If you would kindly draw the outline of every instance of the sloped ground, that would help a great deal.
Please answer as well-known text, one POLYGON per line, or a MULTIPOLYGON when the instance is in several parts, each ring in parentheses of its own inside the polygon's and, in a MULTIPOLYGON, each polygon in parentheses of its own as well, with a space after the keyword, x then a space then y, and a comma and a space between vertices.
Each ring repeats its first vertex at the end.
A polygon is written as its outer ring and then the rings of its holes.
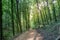
POLYGON ((13 40, 56 40, 56 39, 60 34, 59 32, 60 24, 59 25, 48 27, 35 29, 36 30, 30 30, 24 33, 18 37, 13 40))
POLYGON ((57 37, 60 36, 60 23, 59 23, 52 25, 44 27, 44 28, 37 29, 37 33, 41 34, 44 38, 42 39, 45 40, 56 40, 57 37))
POLYGON ((38 39, 42 40, 43 38, 41 35, 36 32, 36 30, 30 30, 28 31, 16 38, 13 40, 40 40, 38 39))

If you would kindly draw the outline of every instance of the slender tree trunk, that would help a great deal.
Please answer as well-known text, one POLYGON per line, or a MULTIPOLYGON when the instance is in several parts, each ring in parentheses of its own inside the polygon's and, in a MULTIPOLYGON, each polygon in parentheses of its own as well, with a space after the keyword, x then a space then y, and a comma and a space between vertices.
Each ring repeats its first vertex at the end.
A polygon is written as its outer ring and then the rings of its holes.
MULTIPOLYGON (((43 10, 43 15, 44 19, 43 17, 45 23, 45 19, 48 25, 49 23, 48 18, 49 20, 48 16, 47 11, 48 13, 46 6, 44 5, 43 8, 42 12, 43 10)), ((44 0, 43 1, 43 5, 44 3, 45 4, 44 0)))
POLYGON ((24 17, 25 15, 26 26, 26 30, 28 30, 28 22, 26 10, 25 9, 25 13, 24 17))
MULTIPOLYGON (((55 10, 54 4, 52 2, 53 9, 52 7, 53 12, 53 16, 56 23, 57 21, 55 10)), ((53 2, 54 0, 51 1, 53 2)))
POLYGON ((13 9, 13 0, 11 0, 11 6, 12 18, 12 25, 13 33, 13 37, 15 35, 14 26, 14 20, 13 9))
POLYGON ((2 27, 2 0, 0 0, 0 40, 3 40, 3 36, 2 27))
POLYGON ((39 10, 39 16, 41 13, 42 24, 44 25, 42 14, 41 10, 39 9, 38 0, 36 0, 37 6, 38 12, 39 10))
POLYGON ((19 17, 19 13, 18 6, 19 0, 16 0, 17 10, 17 15, 18 23, 20 26, 20 31, 22 34, 22 30, 21 21, 21 12, 20 15, 20 19, 19 17))
POLYGON ((40 25, 40 17, 39 19, 40 15, 40 11, 38 3, 38 1, 36 0, 38 12, 38 17, 37 15, 38 19, 37 18, 38 22, 38 25, 40 25))
POLYGON ((28 15, 27 12, 25 16, 26 26, 27 31, 28 29, 28 22, 29 24, 28 19, 28 15))
POLYGON ((51 17, 50 11, 49 8, 48 0, 46 0, 47 4, 47 6, 49 18, 50 22, 52 20, 51 17))
POLYGON ((30 27, 30 19, 29 21, 30 17, 29 13, 28 13, 27 17, 27 21, 28 31, 30 27))
POLYGON ((29 30, 30 28, 30 12, 28 15, 28 23, 29 21, 28 25, 29 30))
POLYGON ((60 0, 57 0, 58 5, 58 9, 59 17, 60 19, 60 0))

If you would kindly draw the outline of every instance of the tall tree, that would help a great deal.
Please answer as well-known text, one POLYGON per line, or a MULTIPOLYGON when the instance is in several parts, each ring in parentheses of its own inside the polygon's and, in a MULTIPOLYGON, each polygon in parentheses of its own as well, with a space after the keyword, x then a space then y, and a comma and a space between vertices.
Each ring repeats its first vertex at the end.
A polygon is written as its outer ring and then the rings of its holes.
POLYGON ((60 0, 57 0, 58 6, 58 10, 59 16, 60 18, 60 0))
POLYGON ((12 19, 12 25, 13 33, 13 37, 15 35, 14 26, 14 20, 13 9, 13 0, 11 0, 11 7, 12 19))
POLYGON ((53 13, 54 21, 57 22, 56 14, 55 11, 55 7, 53 2, 56 0, 52 0, 52 7, 53 13))
POLYGON ((2 28, 2 0, 0 0, 0 40, 3 40, 3 36, 1 35, 3 35, 2 28))
POLYGON ((38 0, 36 0, 36 3, 38 11, 38 17, 37 15, 38 20, 37 18, 38 25, 40 25, 40 16, 41 12, 39 8, 39 4, 38 0))
POLYGON ((52 20, 51 17, 50 11, 49 7, 48 0, 46 0, 47 4, 47 8, 49 17, 50 22, 52 20))
POLYGON ((46 1, 44 0, 42 0, 44 6, 42 6, 43 15, 44 23, 47 24, 45 23, 49 24, 49 22, 48 19, 49 21, 48 15, 47 6, 45 4, 46 1))
POLYGON ((22 30, 21 21, 21 12, 19 15, 19 11, 18 7, 19 9, 18 3, 19 5, 19 0, 16 0, 17 10, 17 15, 18 23, 20 27, 20 31, 22 34, 22 30))
POLYGON ((39 12, 39 15, 41 15, 42 23, 44 26, 44 23, 43 20, 44 22, 41 10, 39 9, 39 5, 38 0, 36 0, 37 8, 39 12))

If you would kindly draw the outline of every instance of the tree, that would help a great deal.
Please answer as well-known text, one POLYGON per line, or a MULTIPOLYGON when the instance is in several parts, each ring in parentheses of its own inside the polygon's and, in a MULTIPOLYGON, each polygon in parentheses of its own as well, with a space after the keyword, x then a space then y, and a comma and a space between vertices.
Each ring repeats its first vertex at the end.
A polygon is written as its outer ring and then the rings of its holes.
POLYGON ((59 18, 60 16, 60 0, 57 0, 58 8, 59 18))
POLYGON ((50 11, 49 7, 48 0, 46 0, 47 4, 47 9, 49 17, 50 22, 52 20, 51 17, 50 11))
POLYGON ((2 0, 0 0, 0 40, 3 40, 3 36, 2 27, 2 0))
POLYGON ((54 0, 52 0, 52 7, 53 13, 54 21, 57 22, 56 14, 55 11, 55 7, 53 3, 54 0))
POLYGON ((19 5, 19 0, 16 0, 17 12, 16 16, 17 16, 19 27, 20 25, 20 30, 21 34, 22 32, 21 20, 21 12, 20 15, 20 19, 19 16, 19 12, 18 7, 19 9, 18 3, 19 5))
POLYGON ((15 35, 14 26, 14 20, 13 9, 13 0, 11 0, 11 7, 12 19, 12 25, 13 33, 13 37, 15 35))
MULTIPOLYGON (((44 22, 42 12, 39 8, 39 5, 38 0, 36 0, 37 8, 39 12, 40 17, 41 16, 42 23, 44 26, 44 22)), ((40 18, 39 17, 39 19, 40 19, 40 18)))

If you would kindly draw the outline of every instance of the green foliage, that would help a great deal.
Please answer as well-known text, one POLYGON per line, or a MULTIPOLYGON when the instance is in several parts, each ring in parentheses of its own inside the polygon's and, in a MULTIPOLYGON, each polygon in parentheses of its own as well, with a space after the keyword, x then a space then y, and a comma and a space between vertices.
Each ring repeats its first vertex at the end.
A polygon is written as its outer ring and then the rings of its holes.
POLYGON ((37 26, 40 26, 40 27, 43 26, 42 28, 45 29, 46 27, 44 26, 49 25, 58 21, 60 21, 60 0, 54 0, 53 2, 52 0, 20 0, 18 2, 16 0, 13 0, 13 3, 11 2, 11 0, 6 0, 4 1, 4 0, 2 0, 2 11, 3 11, 2 20, 3 21, 3 36, 4 36, 4 40, 9 40, 11 37, 13 37, 13 34, 15 36, 16 34, 25 32, 25 31, 29 30, 30 28, 39 28, 37 26), (14 17, 12 18, 12 17, 14 17), (14 22, 12 23, 12 22, 14 22), (12 8, 13 7, 13 8, 12 8), (14 24, 13 24, 14 23, 14 24), (15 34, 15 35, 14 34, 15 34))

